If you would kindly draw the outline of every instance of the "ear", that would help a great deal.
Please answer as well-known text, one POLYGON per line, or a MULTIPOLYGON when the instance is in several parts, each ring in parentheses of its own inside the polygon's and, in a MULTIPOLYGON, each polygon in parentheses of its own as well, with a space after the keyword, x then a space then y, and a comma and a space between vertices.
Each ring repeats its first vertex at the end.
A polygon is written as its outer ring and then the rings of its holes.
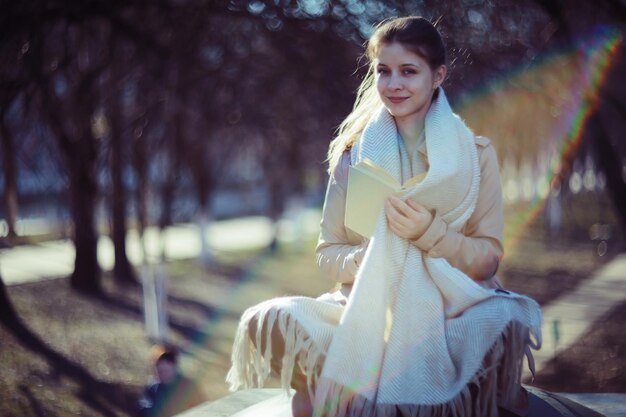
POLYGON ((433 89, 437 89, 444 81, 447 74, 447 67, 444 65, 442 65, 434 71, 433 82, 433 89))

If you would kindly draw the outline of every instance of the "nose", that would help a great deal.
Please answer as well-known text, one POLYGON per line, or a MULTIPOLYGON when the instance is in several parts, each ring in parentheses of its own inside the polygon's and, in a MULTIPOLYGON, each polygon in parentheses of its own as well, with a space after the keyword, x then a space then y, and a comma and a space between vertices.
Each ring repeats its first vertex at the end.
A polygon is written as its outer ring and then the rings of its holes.
POLYGON ((389 81, 387 87, 390 89, 397 90, 402 88, 402 85, 401 80, 399 74, 392 72, 389 77, 389 81))

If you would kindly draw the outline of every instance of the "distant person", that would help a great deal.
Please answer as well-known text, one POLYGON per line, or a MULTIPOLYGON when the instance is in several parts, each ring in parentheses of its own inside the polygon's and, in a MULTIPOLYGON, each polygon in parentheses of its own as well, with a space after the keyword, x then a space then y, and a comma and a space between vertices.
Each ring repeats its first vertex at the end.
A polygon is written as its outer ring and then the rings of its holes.
POLYGON ((540 345, 541 312, 535 300, 503 290, 495 277, 503 251, 503 207, 497 156, 489 139, 475 135, 450 107, 442 86, 447 76, 446 51, 438 30, 427 20, 418 16, 387 20, 377 27, 366 47, 370 70, 361 84, 352 113, 345 119, 329 150, 329 180, 321 222, 321 232, 316 251, 319 266, 333 280, 341 284, 341 290, 318 298, 284 297, 266 301, 247 310, 241 318, 233 350, 233 364, 227 378, 233 389, 262 382, 271 368, 281 374, 283 385, 297 390, 291 404, 296 416, 472 416, 525 415, 528 395, 520 385, 522 356, 540 345), (404 185, 410 178, 413 184, 396 196, 389 197, 380 213, 373 236, 364 236, 344 226, 350 168, 369 159, 404 185))
POLYGON ((138 417, 171 417, 208 400, 193 381, 181 374, 178 365, 178 354, 174 349, 155 347, 153 351, 154 381, 147 385, 138 403, 138 417))

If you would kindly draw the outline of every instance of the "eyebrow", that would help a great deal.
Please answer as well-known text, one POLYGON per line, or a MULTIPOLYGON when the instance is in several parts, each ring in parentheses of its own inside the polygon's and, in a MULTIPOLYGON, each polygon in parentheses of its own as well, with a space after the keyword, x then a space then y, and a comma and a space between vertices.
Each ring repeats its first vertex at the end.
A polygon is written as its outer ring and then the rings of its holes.
MULTIPOLYGON (((406 67, 408 66, 418 68, 420 67, 420 65, 411 63, 403 63, 405 64, 400 64, 400 67, 406 67)), ((376 65, 379 66, 388 66, 387 64, 380 62, 376 65)))

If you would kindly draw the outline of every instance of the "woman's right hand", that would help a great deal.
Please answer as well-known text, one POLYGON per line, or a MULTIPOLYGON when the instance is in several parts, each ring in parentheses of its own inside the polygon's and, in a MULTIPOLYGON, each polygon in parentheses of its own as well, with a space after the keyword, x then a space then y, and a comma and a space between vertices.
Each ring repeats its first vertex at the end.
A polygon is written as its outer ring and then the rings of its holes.
POLYGON ((428 228, 432 222, 433 218, 433 214, 424 206, 410 199, 404 201, 395 196, 391 196, 385 203, 385 212, 389 227, 395 234, 402 238, 409 240, 415 240, 420 238, 428 228))

